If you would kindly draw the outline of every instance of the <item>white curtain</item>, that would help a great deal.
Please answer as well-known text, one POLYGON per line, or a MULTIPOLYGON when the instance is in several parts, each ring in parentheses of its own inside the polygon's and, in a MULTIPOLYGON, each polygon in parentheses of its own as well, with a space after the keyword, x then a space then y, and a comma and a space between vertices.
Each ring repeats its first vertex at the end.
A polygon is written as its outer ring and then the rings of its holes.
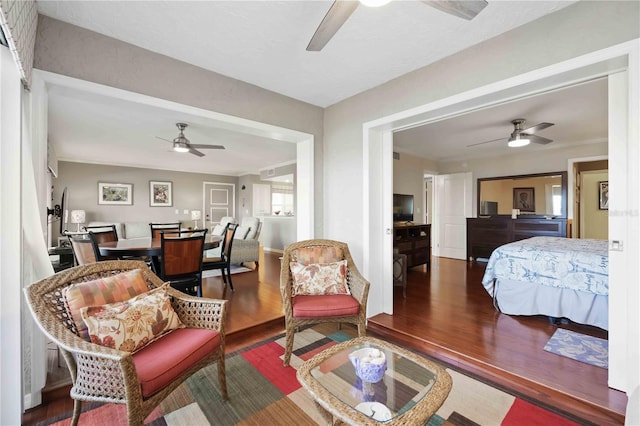
MULTIPOLYGON (((22 131, 22 233, 23 240, 22 255, 23 276, 22 286, 26 287, 32 283, 53 274, 53 268, 49 258, 46 239, 47 225, 46 209, 50 183, 47 166, 46 109, 46 95, 44 84, 35 77, 31 93, 23 92, 22 103, 23 124, 22 131)), ((24 404, 26 409, 39 405, 41 401, 41 390, 46 383, 47 363, 47 346, 45 336, 37 327, 23 298, 23 360, 24 364, 23 373, 24 404)))

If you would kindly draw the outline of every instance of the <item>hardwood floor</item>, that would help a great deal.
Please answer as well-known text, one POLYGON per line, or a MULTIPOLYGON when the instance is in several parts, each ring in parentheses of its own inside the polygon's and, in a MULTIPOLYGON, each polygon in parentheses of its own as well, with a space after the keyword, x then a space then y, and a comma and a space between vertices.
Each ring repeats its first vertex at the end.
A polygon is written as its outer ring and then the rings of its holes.
MULTIPOLYGON (((481 285, 485 264, 442 258, 433 258, 431 272, 422 266, 408 271, 407 298, 403 300, 401 287, 394 290, 394 315, 380 314, 368 319, 368 330, 416 349, 460 369, 467 371, 540 403, 597 424, 623 424, 627 395, 607 387, 607 370, 544 351, 543 346, 558 328, 542 316, 512 316, 501 314, 494 309, 491 298, 481 285)), ((609 335, 603 329, 576 324, 567 324, 560 327, 606 339, 609 335)))
MULTIPOLYGON (((626 394, 607 388, 607 370, 545 352, 542 348, 557 328, 544 317, 512 317, 495 312, 491 299, 480 283, 485 265, 443 258, 433 258, 430 272, 424 267, 414 268, 408 272, 407 298, 403 298, 399 287, 394 290, 394 316, 380 314, 369 319, 368 332, 403 344, 523 396, 581 419, 580 423, 623 424, 626 394)), ((251 344, 284 332, 284 325, 279 287, 280 255, 276 253, 261 253, 260 267, 253 271, 233 275, 234 292, 224 289, 220 277, 204 279, 203 296, 229 300, 226 347, 228 353, 251 344)), ((68 396, 68 386, 61 386, 59 376, 57 384, 45 393, 48 400, 42 405, 28 411, 23 417, 23 424, 28 425, 52 418, 72 409, 72 403, 68 396)), ((561 327, 605 338, 608 333, 596 328, 572 324, 561 327)), ((52 377, 67 369, 57 368, 55 357, 51 356, 50 368, 52 377)))

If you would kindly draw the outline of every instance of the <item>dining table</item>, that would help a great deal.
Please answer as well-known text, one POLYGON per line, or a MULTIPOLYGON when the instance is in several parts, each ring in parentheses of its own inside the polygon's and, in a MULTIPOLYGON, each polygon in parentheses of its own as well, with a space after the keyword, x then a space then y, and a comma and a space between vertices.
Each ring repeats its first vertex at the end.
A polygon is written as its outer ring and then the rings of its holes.
MULTIPOLYGON (((98 248, 102 256, 108 256, 120 258, 127 257, 140 257, 149 256, 154 259, 154 263, 157 267, 157 258, 162 255, 161 238, 141 237, 143 238, 125 239, 100 243, 98 248)), ((220 244, 222 240, 222 236, 212 235, 206 235, 203 249, 206 250, 217 248, 220 244)))

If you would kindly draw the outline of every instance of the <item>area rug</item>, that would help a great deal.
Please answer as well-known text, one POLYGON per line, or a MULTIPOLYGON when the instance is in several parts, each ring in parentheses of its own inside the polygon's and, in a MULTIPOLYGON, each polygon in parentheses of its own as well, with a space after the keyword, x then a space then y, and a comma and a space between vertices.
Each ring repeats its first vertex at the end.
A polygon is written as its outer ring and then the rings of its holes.
MULTIPOLYGON (((317 406, 307 391, 303 389, 296 379, 296 367, 317 353, 339 342, 347 340, 351 337, 340 331, 327 336, 310 328, 297 333, 290 367, 283 367, 284 337, 280 336, 227 355, 226 370, 229 400, 225 402, 220 396, 215 365, 204 368, 189 379, 164 400, 160 405, 145 421, 145 425, 194 425, 308 425, 327 424, 317 406)), ((577 424, 567 418, 492 387, 486 384, 447 368, 453 379, 453 387, 447 399, 434 416, 425 424, 429 426, 452 425, 549 425, 560 426, 577 424)), ((126 409, 120 405, 83 403, 84 411, 80 417, 80 424, 99 426, 126 424, 126 409)), ((70 411, 63 419, 52 419, 40 425, 66 425, 70 423, 70 411)))
MULTIPOLYGON (((202 278, 205 278, 221 276, 221 270, 217 269, 212 269, 214 270, 206 270, 202 272, 202 278)), ((235 265, 231 265, 231 271, 230 269, 231 274, 235 274, 240 273, 252 271, 252 269, 243 266, 235 265)))
POLYGON ((564 329, 558 328, 546 344, 544 350, 582 362, 604 368, 608 368, 608 341, 603 339, 582 334, 564 329))

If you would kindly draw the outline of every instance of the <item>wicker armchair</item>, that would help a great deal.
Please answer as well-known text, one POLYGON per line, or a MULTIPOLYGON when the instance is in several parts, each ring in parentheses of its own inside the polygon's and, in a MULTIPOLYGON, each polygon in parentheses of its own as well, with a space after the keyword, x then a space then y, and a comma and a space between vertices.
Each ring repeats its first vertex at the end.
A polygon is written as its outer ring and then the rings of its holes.
MULTIPOLYGON (((281 265, 280 288, 285 315, 286 337, 286 344, 284 360, 284 365, 288 367, 293 349, 294 337, 297 328, 301 326, 322 323, 350 323, 358 326, 358 337, 366 336, 366 311, 368 295, 370 284, 359 272, 350 254, 347 244, 337 241, 318 239, 312 239, 290 244, 285 248, 281 265), (352 296, 359 304, 357 314, 352 315, 297 317, 294 313, 293 278, 290 268, 290 262, 297 261, 297 250, 303 248, 318 248, 320 247, 331 247, 340 249, 341 253, 340 260, 347 260, 347 283, 352 296)), ((299 297, 305 297, 322 298, 327 296, 295 296, 299 297)))
MULTIPOLYGON (((189 366, 162 388, 144 398, 134 362, 134 354, 94 344, 81 338, 72 319, 67 316, 62 290, 71 284, 88 281, 136 269, 141 269, 148 288, 152 289, 160 286, 164 283, 149 270, 145 263, 140 261, 120 261, 116 260, 84 265, 65 270, 31 285, 24 290, 29 307, 37 323, 46 336, 58 345, 71 374, 72 384, 70 395, 74 400, 73 425, 78 423, 81 410, 81 401, 91 401, 126 404, 129 425, 142 425, 145 419, 160 402, 185 380, 206 365, 217 361, 219 385, 223 399, 227 399, 224 338, 225 328, 226 301, 193 297, 171 288, 167 290, 172 299, 172 307, 188 329, 209 329, 219 332, 220 343, 217 348, 189 366)), ((157 344, 174 333, 170 333, 152 342, 149 346, 157 344)))

